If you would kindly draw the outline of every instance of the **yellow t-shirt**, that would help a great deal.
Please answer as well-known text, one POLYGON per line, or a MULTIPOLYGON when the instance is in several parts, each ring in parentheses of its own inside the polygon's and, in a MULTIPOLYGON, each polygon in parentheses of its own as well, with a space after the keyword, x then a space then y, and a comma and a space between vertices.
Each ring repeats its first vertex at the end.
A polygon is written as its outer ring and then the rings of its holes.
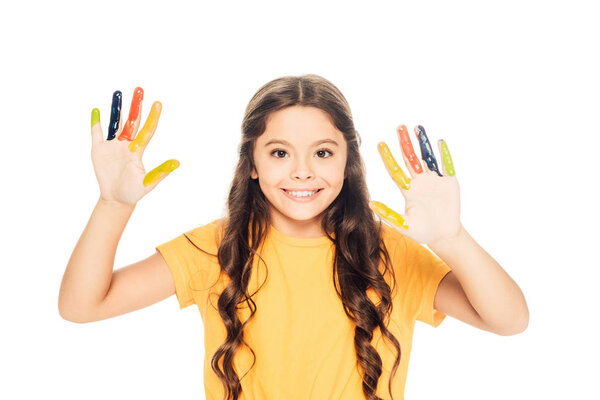
MULTIPOLYGON (((264 263, 255 257, 247 293, 252 295, 257 308, 255 316, 244 328, 244 337, 256 355, 256 362, 250 371, 253 360, 252 353, 244 346, 239 347, 234 358, 234 367, 241 380, 242 389, 241 400, 343 399, 347 400, 364 399, 354 346, 354 327, 334 289, 332 270, 334 247, 327 237, 313 238, 291 238, 271 227, 259 253, 268 267, 268 277, 264 263)), ((383 224, 383 235, 395 272, 398 287, 393 290, 393 310, 388 328, 401 345, 401 360, 392 385, 394 399, 402 400, 416 319, 437 328, 446 315, 434 309, 433 304, 438 284, 451 269, 429 249, 383 224)), ((211 368, 211 359, 216 349, 224 342, 226 331, 217 309, 218 296, 229 281, 225 273, 221 274, 217 259, 198 250, 183 234, 174 239, 156 247, 166 261, 172 273, 180 309, 193 304, 198 305, 205 331, 204 387, 207 400, 222 400, 224 392, 222 384, 211 368)), ((377 395, 389 400, 388 381, 396 353, 393 347, 376 328, 372 342, 383 361, 383 372, 378 382, 377 395)), ((222 233, 219 228, 224 219, 220 219, 186 232, 193 243, 209 253, 216 254, 222 233)), ((238 305, 241 322, 245 321, 250 314, 247 304, 238 305)), ((369 295, 378 304, 378 297, 369 295)))

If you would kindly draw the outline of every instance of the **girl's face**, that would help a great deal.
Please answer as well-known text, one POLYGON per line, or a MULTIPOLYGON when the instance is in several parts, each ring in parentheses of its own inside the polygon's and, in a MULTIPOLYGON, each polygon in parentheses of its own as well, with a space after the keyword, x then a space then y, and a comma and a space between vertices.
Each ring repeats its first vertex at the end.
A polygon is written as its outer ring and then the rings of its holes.
POLYGON ((344 183, 347 154, 347 145, 343 135, 332 123, 328 114, 322 110, 314 107, 292 106, 272 113, 268 116, 265 132, 256 139, 253 155, 256 168, 250 173, 253 179, 258 178, 260 188, 270 204, 271 220, 275 229, 289 236, 296 237, 317 237, 325 235, 320 226, 323 211, 334 201, 340 192, 344 183), (307 198, 294 195, 307 195, 306 191, 311 192, 307 198))

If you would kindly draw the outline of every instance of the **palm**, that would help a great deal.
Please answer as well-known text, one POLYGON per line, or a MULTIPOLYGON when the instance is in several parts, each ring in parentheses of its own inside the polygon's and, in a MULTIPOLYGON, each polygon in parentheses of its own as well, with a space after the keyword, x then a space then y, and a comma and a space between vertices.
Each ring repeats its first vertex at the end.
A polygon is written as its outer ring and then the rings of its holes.
POLYGON ((427 171, 417 175, 412 180, 410 190, 401 190, 405 200, 405 220, 409 228, 404 234, 421 243, 431 243, 435 241, 455 234, 460 229, 460 210, 459 187, 456 177, 452 176, 439 177, 435 172, 427 171))
POLYGON ((141 158, 141 154, 137 152, 132 154, 128 147, 129 141, 125 140, 120 140, 116 139, 97 144, 92 150, 92 159, 97 179, 98 180, 101 192, 107 199, 129 204, 136 203, 148 190, 142 183, 146 173, 141 158))

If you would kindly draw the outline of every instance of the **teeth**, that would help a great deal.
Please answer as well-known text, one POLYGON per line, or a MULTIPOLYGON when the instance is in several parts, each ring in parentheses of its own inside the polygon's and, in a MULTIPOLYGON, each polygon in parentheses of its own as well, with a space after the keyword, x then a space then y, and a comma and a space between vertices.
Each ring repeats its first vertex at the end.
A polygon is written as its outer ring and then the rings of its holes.
POLYGON ((285 191, 288 193, 296 197, 305 197, 310 196, 317 192, 318 191, 303 191, 297 192, 285 191))

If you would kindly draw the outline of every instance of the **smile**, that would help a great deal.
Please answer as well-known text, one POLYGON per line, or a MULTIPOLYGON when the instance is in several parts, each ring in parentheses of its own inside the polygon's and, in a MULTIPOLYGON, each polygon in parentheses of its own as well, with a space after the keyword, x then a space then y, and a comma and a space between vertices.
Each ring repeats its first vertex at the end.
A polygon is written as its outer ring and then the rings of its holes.
POLYGON ((314 199, 319 196, 323 189, 318 189, 314 191, 289 191, 289 192, 285 189, 281 189, 284 194, 289 198, 295 201, 300 202, 308 202, 314 199))

